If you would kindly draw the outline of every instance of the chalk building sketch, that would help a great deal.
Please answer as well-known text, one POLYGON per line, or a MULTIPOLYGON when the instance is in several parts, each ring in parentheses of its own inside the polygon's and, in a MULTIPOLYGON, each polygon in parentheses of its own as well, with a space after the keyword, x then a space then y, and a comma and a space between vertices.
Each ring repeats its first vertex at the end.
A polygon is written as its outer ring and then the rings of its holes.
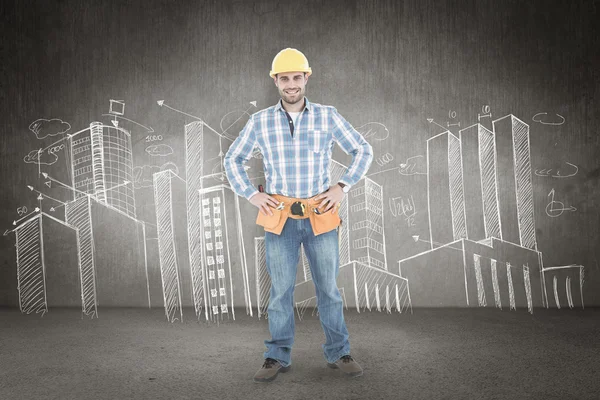
POLYGON ((229 314, 235 319, 235 305, 244 302, 248 314, 252 314, 252 305, 242 230, 243 226, 240 211, 239 198, 228 185, 222 184, 199 190, 199 205, 202 218, 200 239, 203 250, 202 266, 205 279, 206 307, 210 309, 212 318, 223 318, 223 314, 229 314))
POLYGON ((428 194, 430 250, 398 261, 399 275, 408 279, 414 306, 489 306, 514 308, 525 307, 532 313, 534 307, 549 306, 548 286, 553 287, 556 307, 560 307, 562 301, 572 307, 576 304, 583 306, 583 266, 543 268, 542 253, 537 250, 535 230, 529 136, 529 126, 512 114, 492 121, 493 131, 477 124, 461 129, 458 137, 447 130, 427 140, 428 194))
POLYGON ((79 198, 85 194, 94 194, 98 201, 110 205, 132 217, 136 218, 134 192, 133 185, 123 184, 124 181, 133 182, 133 164, 130 133, 122 128, 105 125, 99 122, 91 122, 89 131, 85 130, 73 135, 69 138, 72 157, 72 187, 78 190, 74 192, 75 198, 79 198))
MULTIPOLYGON (((64 221, 43 212, 21 224, 14 230, 19 244, 16 248, 21 311, 29 313, 33 310, 47 312, 49 305, 72 306, 80 304, 84 315, 98 317, 98 305, 149 305, 146 246, 145 241, 145 224, 135 218, 135 204, 131 179, 133 166, 130 134, 123 129, 93 121, 89 127, 60 140, 67 140, 70 158, 70 174, 71 186, 39 169, 49 188, 53 184, 65 188, 72 194, 72 199, 64 202, 54 199, 64 205, 64 221), (64 242, 49 246, 56 237, 72 238, 70 255, 65 254, 64 242), (62 228, 60 235, 46 235, 45 231, 57 229, 62 228), (59 253, 64 260, 71 258, 74 262, 53 262, 59 253), (52 279, 61 275, 70 279, 52 279), (114 275, 122 278, 114 281, 114 275), (117 226, 122 229, 110 228, 117 226)), ((45 197, 40 193, 40 201, 45 197)))
MULTIPOLYGON (((388 263, 383 187, 368 175, 353 186, 341 203, 339 235, 340 270, 337 283, 345 305, 359 311, 412 312, 413 306, 491 307, 513 309, 522 307, 533 313, 534 307, 583 307, 584 266, 576 265, 545 267, 536 240, 528 125, 511 114, 490 122, 491 128, 478 123, 459 130, 458 135, 446 130, 427 140, 426 169, 427 194, 429 250, 398 260, 397 270, 388 263)), ((37 165, 49 188, 51 183, 66 188, 73 198, 63 201, 46 196, 64 205, 64 221, 39 209, 21 219, 15 229, 19 302, 22 313, 46 313, 51 306, 80 304, 85 315, 98 317, 98 305, 151 305, 146 241, 146 223, 136 218, 134 163, 130 133, 113 120, 113 127, 95 121, 79 132, 65 136, 70 163, 69 178, 60 180, 43 171, 40 160, 37 165)), ((153 168, 145 185, 153 187, 156 234, 160 288, 167 321, 183 321, 183 308, 191 304, 197 317, 213 322, 235 319, 235 311, 243 306, 249 316, 268 317, 270 279, 266 269, 264 236, 253 237, 254 267, 248 268, 244 235, 262 231, 250 222, 256 215, 242 217, 240 198, 231 189, 223 172, 223 140, 233 140, 197 119, 183 126, 185 153, 185 179, 178 174, 178 168, 153 168)), ((313 315, 319 311, 309 261, 301 248, 294 297, 296 312, 301 320, 311 308, 313 315)), ((329 181, 337 182, 348 167, 332 159, 329 181)), ((391 162, 394 155, 386 153, 381 165, 391 162)), ((253 157, 260 161, 260 152, 253 157)))
POLYGON ((58 219, 41 211, 15 228, 16 240, 17 268, 17 278, 20 310, 24 313, 47 313, 49 307, 70 305, 79 298, 81 291, 79 285, 78 271, 80 267, 77 253, 71 250, 76 247, 79 240, 79 234, 78 230, 58 219))
POLYGON ((187 211, 189 256, 192 282, 194 306, 198 319, 203 308, 206 320, 214 321, 226 314, 235 318, 234 309, 235 305, 244 302, 247 313, 252 314, 252 306, 241 223, 239 199, 226 183, 214 184, 216 176, 216 182, 225 182, 224 173, 205 173, 206 156, 218 145, 221 171, 223 153, 221 148, 223 136, 218 134, 218 141, 214 142, 214 135, 204 136, 205 127, 210 132, 216 132, 202 121, 195 121, 185 125, 187 211), (243 298, 234 299, 234 280, 244 289, 235 291, 242 294, 243 298), (236 266, 232 270, 232 262, 236 266))
POLYGON ((175 230, 175 219, 173 215, 173 207, 174 197, 172 185, 172 177, 173 173, 169 170, 153 174, 154 184, 154 194, 157 224, 157 230, 160 268, 165 312, 167 318, 170 322, 174 322, 178 317, 181 322, 183 320, 182 287, 182 282, 180 275, 176 237, 175 230))

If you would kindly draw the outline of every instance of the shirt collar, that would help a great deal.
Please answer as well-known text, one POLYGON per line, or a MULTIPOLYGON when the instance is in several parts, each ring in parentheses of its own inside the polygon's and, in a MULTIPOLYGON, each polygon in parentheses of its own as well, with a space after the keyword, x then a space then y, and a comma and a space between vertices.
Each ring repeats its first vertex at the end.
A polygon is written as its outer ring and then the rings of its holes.
MULTIPOLYGON (((306 110, 310 113, 312 109, 311 103, 309 101, 306 96, 304 97, 305 103, 305 107, 304 109, 306 110)), ((275 107, 275 111, 279 110, 284 111, 286 111, 285 110, 282 105, 282 99, 280 99, 276 105, 275 107)))

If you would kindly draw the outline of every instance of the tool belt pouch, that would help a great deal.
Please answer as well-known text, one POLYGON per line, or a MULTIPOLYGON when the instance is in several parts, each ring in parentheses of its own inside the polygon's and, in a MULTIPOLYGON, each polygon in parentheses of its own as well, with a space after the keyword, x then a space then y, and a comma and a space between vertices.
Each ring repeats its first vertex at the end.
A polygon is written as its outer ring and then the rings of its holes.
POLYGON ((333 214, 330 209, 329 211, 318 214, 311 212, 309 217, 313 232, 315 236, 328 232, 338 227, 342 222, 337 209, 333 214))
POLYGON ((288 216, 287 212, 271 208, 273 215, 264 215, 259 209, 258 214, 256 221, 256 224, 263 226, 265 231, 280 235, 282 231, 288 216))

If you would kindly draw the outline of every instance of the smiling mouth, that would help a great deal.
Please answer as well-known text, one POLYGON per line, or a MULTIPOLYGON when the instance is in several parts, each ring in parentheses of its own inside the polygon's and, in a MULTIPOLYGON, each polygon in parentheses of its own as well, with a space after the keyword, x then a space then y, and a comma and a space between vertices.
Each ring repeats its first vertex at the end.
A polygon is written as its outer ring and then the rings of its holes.
POLYGON ((297 90, 292 92, 288 91, 285 93, 290 94, 291 94, 291 95, 299 93, 299 90, 297 90))

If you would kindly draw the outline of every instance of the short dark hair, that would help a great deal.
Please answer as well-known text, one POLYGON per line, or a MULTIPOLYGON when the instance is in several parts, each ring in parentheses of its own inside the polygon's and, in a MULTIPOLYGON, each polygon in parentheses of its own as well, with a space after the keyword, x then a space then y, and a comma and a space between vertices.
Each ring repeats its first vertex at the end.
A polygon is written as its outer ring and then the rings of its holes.
MULTIPOLYGON (((278 72, 276 75, 275 73, 275 77, 278 78, 278 74, 279 76, 278 72)), ((303 75, 306 76, 306 72, 303 72, 303 75)))

